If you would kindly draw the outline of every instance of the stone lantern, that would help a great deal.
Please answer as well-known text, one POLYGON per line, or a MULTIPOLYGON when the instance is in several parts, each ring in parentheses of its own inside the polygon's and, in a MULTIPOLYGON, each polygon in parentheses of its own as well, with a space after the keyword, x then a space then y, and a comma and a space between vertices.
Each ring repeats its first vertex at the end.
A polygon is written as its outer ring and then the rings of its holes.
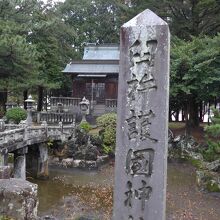
POLYGON ((89 112, 89 107, 90 103, 89 100, 84 97, 83 97, 82 101, 79 103, 81 112, 82 114, 82 121, 86 121, 86 116, 89 112))
POLYGON ((28 126, 32 125, 32 112, 31 112, 33 108, 33 102, 34 104, 35 100, 33 100, 31 95, 28 96, 28 99, 25 100, 26 104, 27 102, 27 120, 26 118, 27 125, 30 125, 28 126))

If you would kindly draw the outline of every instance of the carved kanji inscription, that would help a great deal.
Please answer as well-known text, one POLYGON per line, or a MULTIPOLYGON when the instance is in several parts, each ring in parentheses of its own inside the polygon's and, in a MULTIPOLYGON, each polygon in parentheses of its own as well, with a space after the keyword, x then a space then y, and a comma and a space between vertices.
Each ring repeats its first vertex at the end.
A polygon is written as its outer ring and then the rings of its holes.
POLYGON ((144 211, 145 207, 146 200, 147 201, 148 201, 151 195, 152 191, 152 187, 148 186, 146 181, 142 180, 142 187, 137 190, 135 190, 135 197, 139 199, 141 202, 141 210, 144 211))
POLYGON ((126 198, 126 200, 124 202, 125 206, 132 207, 132 200, 134 196, 134 190, 132 188, 132 184, 129 180, 127 183, 127 184, 128 191, 125 192, 126 198))
POLYGON ((156 142, 159 141, 155 138, 151 137, 150 127, 151 123, 151 119, 155 117, 155 115, 152 110, 149 110, 149 111, 145 113, 146 112, 140 111, 137 115, 134 110, 130 110, 130 117, 126 119, 126 120, 128 127, 128 131, 127 133, 129 140, 133 139, 137 139, 138 136, 141 140, 150 139, 152 142, 156 142))
POLYGON ((151 176, 151 175, 153 171, 154 149, 146 149, 133 151, 135 150, 131 149, 128 152, 126 162, 126 172, 127 174, 136 175, 140 175, 151 176))
POLYGON ((152 191, 152 187, 147 185, 147 182, 144 180, 142 180, 142 185, 141 187, 137 189, 133 189, 132 182, 130 181, 127 182, 127 189, 129 190, 124 193, 126 197, 125 202, 124 200, 124 205, 127 207, 132 208, 133 206, 133 199, 140 200, 141 204, 140 203, 141 209, 143 212, 145 208, 145 203, 150 199, 152 191))

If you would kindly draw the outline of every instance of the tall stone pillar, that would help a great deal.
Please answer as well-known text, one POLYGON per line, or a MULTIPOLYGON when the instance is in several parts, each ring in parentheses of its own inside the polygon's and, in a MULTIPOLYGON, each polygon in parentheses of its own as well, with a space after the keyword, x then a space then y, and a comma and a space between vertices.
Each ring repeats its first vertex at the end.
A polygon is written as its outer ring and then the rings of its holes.
POLYGON ((43 179, 47 179, 49 178, 48 161, 48 146, 44 143, 39 145, 39 150, 38 165, 37 178, 43 179))
POLYGON ((146 10, 122 26, 121 30, 120 53, 120 64, 117 121, 116 161, 115 176, 114 205, 113 220, 164 220, 165 216, 167 164, 168 120, 169 75, 169 42, 170 38, 168 24, 150 10, 146 10))
POLYGON ((26 154, 28 150, 28 148, 26 147, 23 148, 18 150, 17 149, 14 153, 14 178, 20 178, 25 180, 26 178, 26 154))

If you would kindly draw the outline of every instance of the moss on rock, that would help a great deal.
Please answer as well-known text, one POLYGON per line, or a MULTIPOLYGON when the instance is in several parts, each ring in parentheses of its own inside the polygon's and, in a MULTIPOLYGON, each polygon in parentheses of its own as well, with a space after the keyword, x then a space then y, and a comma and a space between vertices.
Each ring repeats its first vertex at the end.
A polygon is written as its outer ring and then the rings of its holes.
POLYGON ((212 180, 208 181, 206 185, 206 189, 210 192, 220 192, 220 186, 215 180, 212 180))

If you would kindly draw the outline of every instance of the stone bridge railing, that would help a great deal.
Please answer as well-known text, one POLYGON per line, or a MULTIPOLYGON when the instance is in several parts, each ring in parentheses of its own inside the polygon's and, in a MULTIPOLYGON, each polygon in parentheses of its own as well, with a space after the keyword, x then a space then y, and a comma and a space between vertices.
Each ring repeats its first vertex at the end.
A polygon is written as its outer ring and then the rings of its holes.
POLYGON ((63 113, 53 112, 47 111, 49 112, 40 112, 34 113, 37 115, 33 118, 37 118, 34 120, 38 122, 36 123, 39 123, 45 121, 52 124, 61 122, 66 123, 73 123, 75 120, 76 114, 70 113, 63 113))
POLYGON ((32 170, 36 170, 36 176, 38 177, 47 178, 49 174, 48 173, 48 148, 46 142, 50 140, 59 140, 63 141, 68 139, 72 137, 74 133, 75 124, 73 122, 72 124, 63 126, 62 122, 55 126, 50 126, 45 122, 38 126, 28 126, 25 123, 20 125, 19 127, 16 126, 10 129, 0 133, 0 178, 5 178, 5 171, 8 172, 8 153, 14 153, 14 169, 13 174, 14 178, 19 178, 26 179, 26 155, 31 156, 31 159, 27 160, 32 170), (34 146, 34 150, 39 149, 33 153, 28 153, 29 149, 29 146, 34 146))
POLYGON ((11 152, 20 148, 22 148, 26 146, 44 142, 50 140, 62 140, 62 141, 69 138, 73 135, 75 125, 73 124, 63 126, 60 122, 58 126, 49 126, 45 123, 38 126, 33 126, 27 127, 29 126, 24 125, 21 127, 16 128, 12 130, 7 130, 3 132, 0 132, 0 152, 4 151, 2 150, 7 150, 7 152, 11 152))

